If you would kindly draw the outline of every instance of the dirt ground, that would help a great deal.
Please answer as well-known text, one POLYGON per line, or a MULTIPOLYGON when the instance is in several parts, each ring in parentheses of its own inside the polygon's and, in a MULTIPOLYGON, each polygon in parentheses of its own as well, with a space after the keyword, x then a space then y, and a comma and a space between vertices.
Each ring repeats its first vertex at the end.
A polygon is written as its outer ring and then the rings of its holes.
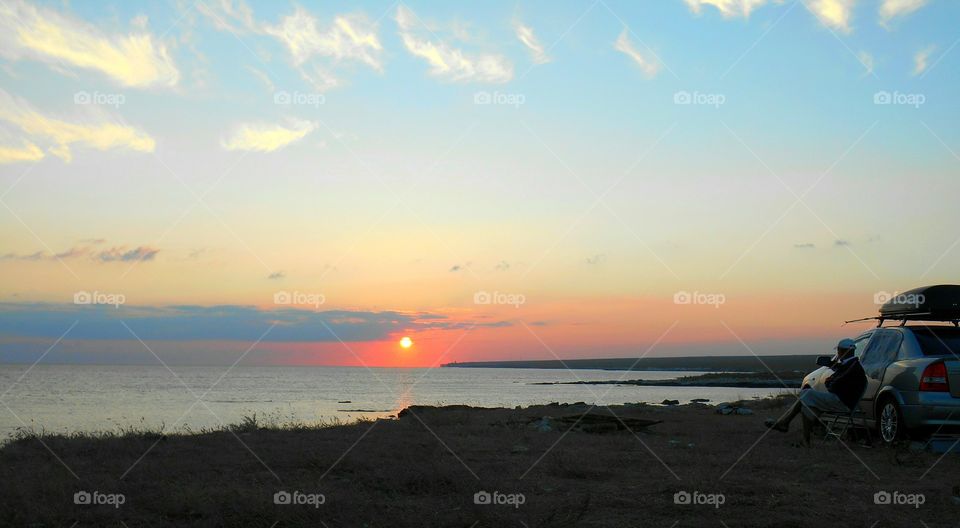
POLYGON ((525 409, 413 408, 397 419, 321 428, 262 428, 249 423, 234 429, 195 435, 126 434, 89 437, 32 436, 9 442, 0 449, 0 526, 59 527, 112 526, 130 527, 190 526, 449 527, 533 527, 816 526, 956 526, 960 505, 953 496, 960 481, 960 457, 819 440, 809 449, 790 446, 799 439, 799 421, 788 435, 765 430, 762 419, 779 413, 756 402, 753 415, 719 415, 708 405, 613 407, 618 417, 663 421, 643 429, 605 432, 563 431, 562 422, 541 417, 580 416, 588 406, 544 406, 525 409), (82 504, 86 491, 95 504, 82 504))

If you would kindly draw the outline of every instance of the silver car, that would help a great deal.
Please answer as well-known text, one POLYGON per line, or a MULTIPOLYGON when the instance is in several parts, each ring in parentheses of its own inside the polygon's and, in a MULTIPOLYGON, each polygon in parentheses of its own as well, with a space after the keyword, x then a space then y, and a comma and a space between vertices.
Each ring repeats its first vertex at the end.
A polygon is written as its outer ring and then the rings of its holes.
MULTIPOLYGON (((960 427, 960 328, 955 326, 933 325, 913 325, 874 328, 857 337, 855 353, 864 368, 868 383, 859 405, 864 414, 867 426, 877 430, 884 443, 892 443, 905 438, 911 433, 932 432, 956 432, 960 427)), ((817 362, 821 367, 804 378, 800 388, 827 391, 823 381, 833 372, 830 368, 831 357, 822 355, 817 362)))

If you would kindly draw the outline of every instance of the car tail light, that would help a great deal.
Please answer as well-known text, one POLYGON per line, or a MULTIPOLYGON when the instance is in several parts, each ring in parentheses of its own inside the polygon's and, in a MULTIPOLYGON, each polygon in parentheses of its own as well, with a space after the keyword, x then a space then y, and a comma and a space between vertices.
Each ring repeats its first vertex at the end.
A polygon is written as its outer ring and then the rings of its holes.
POLYGON ((938 362, 928 365, 925 369, 921 377, 920 387, 919 391, 946 392, 950 391, 947 377, 947 370, 946 365, 942 362, 938 362))

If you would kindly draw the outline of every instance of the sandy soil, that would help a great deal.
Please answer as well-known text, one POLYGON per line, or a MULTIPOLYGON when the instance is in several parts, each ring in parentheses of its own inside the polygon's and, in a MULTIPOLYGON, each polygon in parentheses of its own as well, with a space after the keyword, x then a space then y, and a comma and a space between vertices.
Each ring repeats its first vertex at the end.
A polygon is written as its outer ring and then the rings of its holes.
POLYGON ((720 415, 706 405, 614 407, 612 412, 625 419, 663 420, 645 429, 602 433, 558 430, 558 420, 542 421, 542 416, 575 416, 587 411, 587 406, 548 406, 525 409, 414 408, 398 419, 322 428, 261 428, 249 423, 234 429, 195 435, 130 434, 94 437, 28 437, 5 444, 0 451, 0 526, 100 526, 155 527, 164 526, 489 527, 770 526, 822 526, 826 523, 853 526, 955 526, 960 506, 953 500, 953 487, 960 482, 960 457, 889 448, 871 448, 819 439, 812 449, 790 447, 800 433, 767 433, 762 419, 778 413, 757 403, 754 416, 720 415), (110 494, 123 493, 123 505, 75 505, 74 494, 83 491, 100 493, 99 500, 110 500, 110 494), (275 492, 299 492, 300 505, 274 504, 275 492), (876 504, 875 494, 887 492, 895 504, 876 504), (492 504, 476 504, 477 493, 490 492, 492 504), (695 504, 681 504, 688 495, 695 504))

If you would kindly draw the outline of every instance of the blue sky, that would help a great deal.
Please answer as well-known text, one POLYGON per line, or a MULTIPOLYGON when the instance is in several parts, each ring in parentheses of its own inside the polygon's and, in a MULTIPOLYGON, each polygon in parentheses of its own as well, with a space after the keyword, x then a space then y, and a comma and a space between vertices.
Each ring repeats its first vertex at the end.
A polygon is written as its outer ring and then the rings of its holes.
MULTIPOLYGON (((459 322, 451 328, 419 328, 414 316, 386 322, 368 338, 391 340, 405 332, 428 331, 437 351, 457 340, 460 322, 483 321, 461 359, 545 354, 517 321, 537 322, 547 341, 569 354, 628 353, 654 341, 673 320, 682 321, 667 342, 737 341, 725 329, 730 323, 749 339, 796 334, 820 343, 839 336, 836 320, 872 312, 874 293, 950 281, 960 262, 955 229, 960 144, 958 82, 960 4, 941 0, 665 0, 638 2, 249 2, 208 0, 199 2, 10 2, 0 9, 0 182, 2 189, 0 272, 15 279, 0 288, 4 308, 35 316, 39 307, 69 303, 78 290, 123 293, 135 317, 171 306, 230 306, 268 322, 277 290, 322 293, 333 312, 437 314, 459 322), (720 311, 673 313, 673 294, 693 290, 724 294, 731 301, 720 311), (521 311, 474 303, 477 291, 507 291, 530 299, 521 311), (814 309, 833 294, 840 296, 826 312, 814 309), (769 306, 787 298, 801 309, 769 306)), ((55 310, 45 333, 50 340, 62 334, 63 311, 55 310)), ((227 310, 216 330, 250 322, 227 310)), ((6 327, 10 339, 44 337, 6 327)))

